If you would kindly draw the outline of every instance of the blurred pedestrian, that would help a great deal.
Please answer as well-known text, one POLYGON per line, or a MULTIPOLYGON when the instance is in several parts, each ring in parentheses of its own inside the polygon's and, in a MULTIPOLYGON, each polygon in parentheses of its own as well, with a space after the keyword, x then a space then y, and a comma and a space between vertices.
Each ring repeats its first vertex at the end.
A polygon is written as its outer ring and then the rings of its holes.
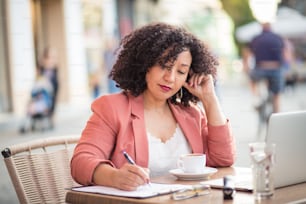
POLYGON ((101 78, 101 72, 100 70, 96 70, 92 72, 89 76, 90 88, 91 88, 92 98, 95 99, 101 95, 101 84, 100 86, 101 78))
POLYGON ((297 82, 297 78, 298 78, 296 71, 294 68, 296 59, 295 58, 295 49, 293 44, 288 38, 284 38, 284 59, 283 64, 285 83, 285 87, 288 88, 292 88, 292 90, 293 90, 297 82))
MULTIPOLYGON (((273 32, 272 32, 270 23, 262 23, 262 32, 252 40, 249 47, 252 54, 254 58, 255 63, 255 67, 253 69, 249 69, 249 76, 250 74, 252 92, 256 101, 259 94, 257 88, 257 83, 262 80, 266 80, 267 84, 268 91, 272 94, 273 112, 280 112, 280 95, 284 87, 284 78, 282 72, 283 59, 284 49, 284 42, 281 36, 273 32)), ((254 105, 260 105, 258 100, 254 105)))
POLYGON ((50 82, 52 86, 53 91, 51 107, 50 110, 49 115, 51 119, 51 128, 55 127, 54 126, 54 113, 55 111, 58 94, 59 87, 58 72, 57 52, 56 52, 55 48, 50 47, 46 47, 43 52, 42 57, 38 64, 38 76, 43 76, 47 78, 50 82))

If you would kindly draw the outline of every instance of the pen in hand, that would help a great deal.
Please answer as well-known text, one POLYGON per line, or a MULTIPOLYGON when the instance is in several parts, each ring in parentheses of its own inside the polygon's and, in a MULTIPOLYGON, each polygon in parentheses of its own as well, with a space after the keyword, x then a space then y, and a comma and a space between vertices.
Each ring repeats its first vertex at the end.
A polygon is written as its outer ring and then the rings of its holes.
POLYGON ((126 151, 122 151, 123 154, 126 159, 130 164, 135 165, 136 164, 132 158, 130 157, 126 151))
MULTIPOLYGON (((123 154, 126 159, 130 164, 135 165, 136 165, 135 161, 132 159, 126 151, 122 151, 123 154)), ((151 184, 149 180, 148 179, 147 184, 149 184, 151 187, 151 184)))

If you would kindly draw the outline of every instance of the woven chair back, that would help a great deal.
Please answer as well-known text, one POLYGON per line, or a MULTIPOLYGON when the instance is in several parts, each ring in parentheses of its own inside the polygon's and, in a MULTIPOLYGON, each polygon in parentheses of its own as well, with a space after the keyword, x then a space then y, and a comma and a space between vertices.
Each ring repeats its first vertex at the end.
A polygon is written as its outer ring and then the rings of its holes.
POLYGON ((8 171, 20 203, 32 203, 30 204, 39 203, 65 203, 65 194, 67 189, 77 185, 73 180, 70 173, 70 162, 74 147, 79 139, 79 136, 60 136, 56 137, 53 137, 31 141, 26 143, 14 145, 3 150, 2 153, 8 171))

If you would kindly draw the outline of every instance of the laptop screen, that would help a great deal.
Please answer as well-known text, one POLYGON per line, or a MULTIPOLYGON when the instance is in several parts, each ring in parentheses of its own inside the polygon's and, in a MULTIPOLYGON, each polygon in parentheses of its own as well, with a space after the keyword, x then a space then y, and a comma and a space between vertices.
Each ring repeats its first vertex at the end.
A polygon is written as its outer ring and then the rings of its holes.
POLYGON ((269 120, 267 136, 266 141, 268 143, 276 143, 276 159, 274 181, 276 188, 286 186, 303 182, 306 182, 306 117, 306 111, 300 111, 296 112, 286 112, 276 113, 272 114, 269 120))

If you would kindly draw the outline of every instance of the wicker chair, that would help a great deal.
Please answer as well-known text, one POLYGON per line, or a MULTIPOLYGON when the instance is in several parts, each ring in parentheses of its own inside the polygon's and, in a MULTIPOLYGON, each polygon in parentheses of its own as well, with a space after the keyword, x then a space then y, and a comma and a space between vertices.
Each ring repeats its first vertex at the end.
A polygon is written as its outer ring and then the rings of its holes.
POLYGON ((64 189, 77 185, 73 180, 70 174, 70 161, 73 149, 79 138, 79 136, 57 136, 59 137, 54 137, 39 139, 25 143, 14 145, 4 149, 2 152, 6 166, 20 203, 65 203, 65 196, 66 190, 64 189))

